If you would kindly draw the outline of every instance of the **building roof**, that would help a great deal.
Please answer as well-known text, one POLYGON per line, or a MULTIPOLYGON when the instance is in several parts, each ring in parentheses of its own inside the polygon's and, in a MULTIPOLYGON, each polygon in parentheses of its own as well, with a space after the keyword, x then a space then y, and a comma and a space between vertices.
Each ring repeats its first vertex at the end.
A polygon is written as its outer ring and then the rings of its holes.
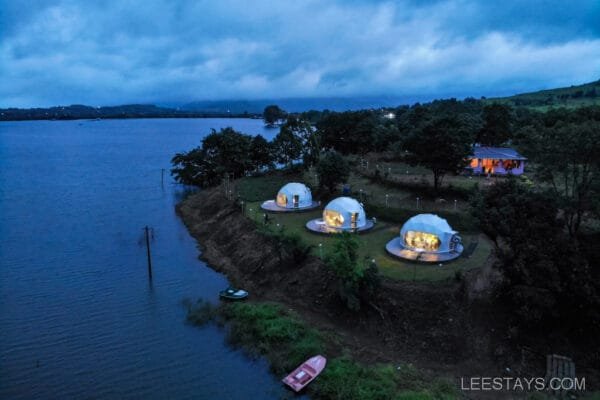
POLYGON ((473 153, 472 158, 487 159, 515 160, 528 160, 521 155, 515 150, 511 148, 493 147, 477 146, 473 148, 473 153))

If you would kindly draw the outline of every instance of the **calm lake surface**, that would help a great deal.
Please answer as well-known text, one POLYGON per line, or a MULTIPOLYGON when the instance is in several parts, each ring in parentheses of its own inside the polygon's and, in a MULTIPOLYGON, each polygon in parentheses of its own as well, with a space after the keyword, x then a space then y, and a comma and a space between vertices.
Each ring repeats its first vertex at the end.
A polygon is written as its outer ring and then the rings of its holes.
POLYGON ((182 299, 202 297, 217 302, 218 291, 228 285, 226 279, 198 260, 196 244, 176 215, 173 208, 182 195, 182 187, 173 184, 167 172, 161 186, 161 168, 169 169, 170 159, 175 153, 192 149, 211 129, 229 126, 246 133, 261 134, 270 140, 277 132, 265 129, 261 120, 237 119, 142 119, 132 120, 1 122, 0 128, 0 399, 136 398, 171 399, 274 399, 287 396, 277 377, 270 374, 264 360, 254 361, 226 345, 223 331, 213 326, 198 328, 186 325, 182 299), (154 228, 152 247, 154 280, 151 285, 147 279, 146 253, 142 241, 145 224, 154 228))

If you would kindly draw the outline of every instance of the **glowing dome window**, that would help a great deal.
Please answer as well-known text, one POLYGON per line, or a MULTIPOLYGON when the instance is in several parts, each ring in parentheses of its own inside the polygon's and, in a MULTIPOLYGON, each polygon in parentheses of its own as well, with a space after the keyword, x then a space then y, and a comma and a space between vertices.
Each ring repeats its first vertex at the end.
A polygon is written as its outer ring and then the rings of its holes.
POLYGON ((339 227, 343 226, 344 220, 344 218, 342 214, 338 212, 333 210, 329 210, 325 209, 323 213, 323 217, 327 225, 333 227, 339 227))
POLYGON ((287 205, 287 198, 286 194, 280 192, 280 193, 277 194, 276 202, 278 206, 282 207, 286 207, 287 205))
POLYGON ((427 251, 436 251, 439 249, 441 242, 439 238, 434 234, 424 232, 414 231, 411 230, 406 232, 404 236, 404 241, 407 246, 414 248, 418 250, 427 251))

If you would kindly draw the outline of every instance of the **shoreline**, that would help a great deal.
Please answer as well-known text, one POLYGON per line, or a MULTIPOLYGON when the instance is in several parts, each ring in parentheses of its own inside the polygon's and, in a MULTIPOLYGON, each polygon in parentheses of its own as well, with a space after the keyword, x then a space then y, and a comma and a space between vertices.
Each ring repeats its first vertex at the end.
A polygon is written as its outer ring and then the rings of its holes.
POLYGON ((364 307, 357 313, 349 312, 337 298, 334 276, 319 258, 310 255, 298 265, 283 261, 268 238, 261 235, 252 221, 241 214, 239 208, 223 197, 218 189, 207 189, 188 197, 176 206, 177 212, 193 237, 197 240, 201 258, 212 268, 226 275, 233 284, 249 291, 251 301, 278 303, 297 314, 308 324, 326 333, 334 334, 343 348, 355 359, 366 364, 385 363, 400 364, 411 363, 431 376, 447 378, 456 383, 459 376, 496 373, 501 374, 501 369, 493 359, 489 349, 499 347, 510 353, 495 332, 494 319, 465 295, 465 283, 419 283, 392 281, 384 277, 379 294, 371 306, 364 307), (478 324, 474 324, 473 313, 479 314, 478 324))

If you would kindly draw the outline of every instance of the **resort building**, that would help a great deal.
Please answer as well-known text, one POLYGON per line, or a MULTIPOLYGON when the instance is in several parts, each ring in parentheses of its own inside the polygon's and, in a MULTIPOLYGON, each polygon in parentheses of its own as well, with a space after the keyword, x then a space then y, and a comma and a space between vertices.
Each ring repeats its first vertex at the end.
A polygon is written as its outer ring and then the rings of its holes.
POLYGON ((509 148, 475 146, 473 149, 473 155, 470 156, 470 165, 466 168, 475 174, 487 174, 508 175, 506 174, 518 175, 523 174, 526 158, 519 154, 516 150, 509 148))
POLYGON ((305 184, 293 182, 285 184, 278 192, 275 200, 269 200, 262 203, 261 208, 268 211, 279 212, 284 212, 305 210, 309 210, 318 207, 320 203, 313 201, 310 189, 305 184))
POLYGON ((457 232, 451 228, 446 220, 434 214, 420 214, 408 219, 401 229, 400 235, 389 242, 386 246, 386 250, 392 255, 404 259, 427 262, 439 262, 448 261, 456 258, 462 253, 463 249, 461 239, 457 232))
POLYGON ((343 231, 348 231, 363 232, 373 227, 373 221, 367 219, 364 209, 361 203, 354 199, 349 197, 338 197, 327 204, 323 211, 322 219, 316 219, 309 221, 306 225, 307 229, 319 233, 337 233, 343 231))

